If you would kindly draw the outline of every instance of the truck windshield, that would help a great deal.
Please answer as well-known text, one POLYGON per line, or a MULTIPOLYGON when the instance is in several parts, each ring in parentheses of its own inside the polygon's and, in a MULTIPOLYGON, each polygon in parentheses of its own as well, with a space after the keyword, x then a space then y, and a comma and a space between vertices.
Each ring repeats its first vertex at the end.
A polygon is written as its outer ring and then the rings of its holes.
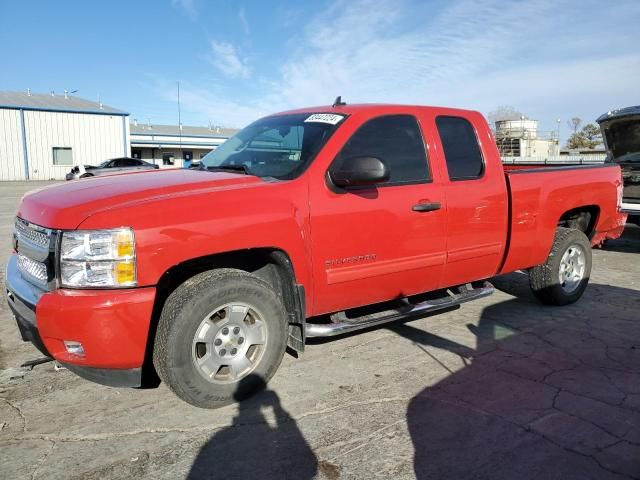
POLYGON ((271 177, 279 179, 292 179, 301 174, 346 116, 330 113, 305 113, 267 117, 257 121, 243 129, 204 157, 201 162, 201 168, 211 170, 231 170, 262 177, 271 177))
POLYGON ((640 162, 640 118, 631 119, 615 122, 605 128, 605 132, 609 154, 608 161, 613 162, 640 162))

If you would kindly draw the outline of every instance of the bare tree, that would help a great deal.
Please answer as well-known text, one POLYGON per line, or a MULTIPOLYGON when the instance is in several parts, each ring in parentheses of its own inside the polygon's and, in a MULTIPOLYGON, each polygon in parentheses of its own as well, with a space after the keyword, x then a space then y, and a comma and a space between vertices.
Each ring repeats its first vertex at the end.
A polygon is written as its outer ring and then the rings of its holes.
POLYGON ((567 120, 567 124, 570 129, 575 134, 577 133, 579 128, 582 123, 582 122, 581 118, 577 117, 573 117, 569 120, 567 120))
POLYGON ((517 120, 524 116, 523 113, 517 110, 512 106, 502 105, 504 106, 499 106, 494 110, 488 113, 487 117, 489 122, 491 126, 495 126, 495 122, 503 120, 517 120))

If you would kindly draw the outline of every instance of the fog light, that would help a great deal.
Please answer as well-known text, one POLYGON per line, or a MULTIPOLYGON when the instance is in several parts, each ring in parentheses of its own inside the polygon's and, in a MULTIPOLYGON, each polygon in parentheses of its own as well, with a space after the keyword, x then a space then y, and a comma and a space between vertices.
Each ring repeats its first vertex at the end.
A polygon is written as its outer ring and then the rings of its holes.
POLYGON ((81 343, 76 341, 64 341, 64 344, 66 349, 69 354, 84 357, 85 353, 83 347, 81 343))

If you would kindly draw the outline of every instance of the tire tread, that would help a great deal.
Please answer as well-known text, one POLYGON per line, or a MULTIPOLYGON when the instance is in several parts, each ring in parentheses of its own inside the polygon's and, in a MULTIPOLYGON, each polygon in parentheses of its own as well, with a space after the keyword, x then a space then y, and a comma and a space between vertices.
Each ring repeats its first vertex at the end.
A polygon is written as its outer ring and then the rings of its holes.
POLYGON ((564 305, 575 302, 582 294, 587 284, 591 266, 590 249, 591 247, 588 239, 582 231, 570 228, 558 227, 556 232, 551 250, 545 263, 537 266, 530 269, 529 276, 530 288, 538 300, 545 304, 552 305, 564 305), (586 252, 588 267, 586 273, 587 277, 583 285, 579 286, 576 291, 568 295, 564 293, 558 283, 557 278, 558 273, 554 267, 554 262, 558 255, 563 255, 568 245, 573 239, 574 243, 579 243, 588 248, 586 252))
MULTIPOLYGON (((192 302, 201 297, 205 287, 231 281, 248 281, 255 284, 271 293, 277 301, 281 303, 272 287, 265 281, 246 271, 229 268, 221 268, 200 273, 188 279, 171 293, 167 299, 160 316, 153 349, 153 364, 161 380, 167 385, 170 390, 180 398, 196 406, 207 408, 215 408, 226 404, 233 403, 233 399, 226 401, 217 401, 215 405, 204 404, 193 399, 191 393, 184 389, 182 384, 173 377, 169 362, 170 355, 169 350, 171 342, 176 340, 171 336, 177 334, 172 325, 185 307, 192 302)), ((279 362, 273 370, 277 369, 279 362)))

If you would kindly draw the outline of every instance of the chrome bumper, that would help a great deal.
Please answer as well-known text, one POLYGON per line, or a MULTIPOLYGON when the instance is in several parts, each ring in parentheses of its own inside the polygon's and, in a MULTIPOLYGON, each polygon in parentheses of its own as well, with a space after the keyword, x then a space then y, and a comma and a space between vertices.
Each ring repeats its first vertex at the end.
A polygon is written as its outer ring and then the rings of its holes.
POLYGON ((45 292, 23 278, 23 277, 18 269, 18 257, 16 254, 12 254, 9 259, 6 272, 5 283, 8 297, 9 297, 10 302, 12 297, 17 298, 23 303, 34 309, 40 299, 45 292))
POLYGON ((9 259, 6 272, 6 293, 8 305, 16 321, 23 340, 32 342, 44 355, 50 356, 40 337, 37 327, 36 320, 36 306, 45 291, 39 289, 24 279, 18 270, 17 263, 17 255, 13 254, 9 259))
POLYGON ((620 212, 623 213, 634 215, 639 215, 640 213, 640 203, 632 203, 626 202, 623 200, 621 205, 620 206, 620 212))

